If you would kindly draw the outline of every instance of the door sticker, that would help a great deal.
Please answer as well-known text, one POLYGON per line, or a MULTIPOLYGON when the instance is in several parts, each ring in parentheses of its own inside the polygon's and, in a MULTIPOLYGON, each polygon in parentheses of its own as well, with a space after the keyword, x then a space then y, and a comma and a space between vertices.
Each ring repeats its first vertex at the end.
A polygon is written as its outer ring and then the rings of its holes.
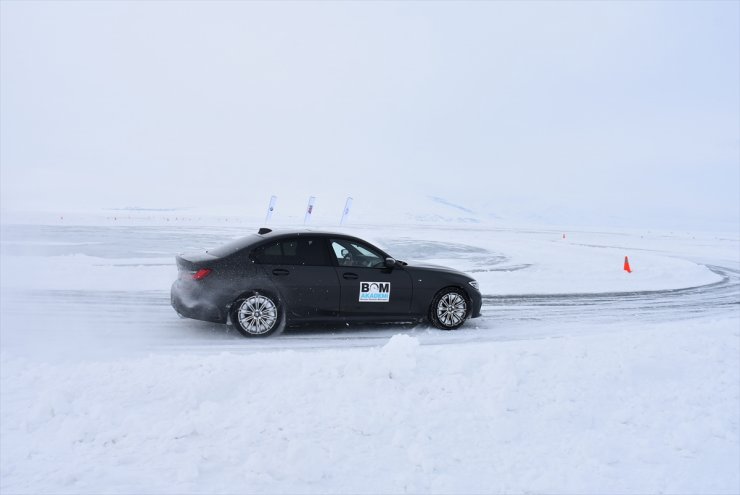
POLYGON ((389 302, 390 298, 391 282, 360 282, 359 302, 389 302))

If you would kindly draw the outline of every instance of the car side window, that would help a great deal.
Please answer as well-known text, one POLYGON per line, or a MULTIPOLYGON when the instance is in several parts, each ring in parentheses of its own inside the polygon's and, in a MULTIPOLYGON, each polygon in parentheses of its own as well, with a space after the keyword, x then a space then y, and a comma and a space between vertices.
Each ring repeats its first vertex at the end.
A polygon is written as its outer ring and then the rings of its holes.
POLYGON ((376 268, 384 266, 384 259, 382 255, 368 246, 357 242, 341 239, 331 239, 331 245, 332 251, 336 258, 339 266, 352 267, 365 267, 376 268))
POLYGON ((326 248, 326 244, 324 240, 320 238, 304 238, 299 238, 297 245, 296 259, 294 264, 309 266, 331 266, 330 258, 326 248))
POLYGON ((302 238, 289 239, 265 245, 260 247, 255 250, 252 256, 256 263, 263 264, 288 265, 317 266, 330 266, 330 259, 326 250, 323 240, 318 238, 302 238))
POLYGON ((263 264, 282 264, 282 247, 280 242, 273 243, 257 247, 253 253, 252 257, 256 263, 263 264))

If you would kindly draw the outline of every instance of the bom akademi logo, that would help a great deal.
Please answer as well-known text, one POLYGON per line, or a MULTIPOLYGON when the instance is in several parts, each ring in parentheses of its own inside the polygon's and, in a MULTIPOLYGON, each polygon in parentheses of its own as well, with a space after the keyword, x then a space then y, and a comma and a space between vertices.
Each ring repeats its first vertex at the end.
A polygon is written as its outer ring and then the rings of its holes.
POLYGON ((389 302, 390 297, 391 283, 389 282, 361 282, 360 285, 359 302, 389 302))

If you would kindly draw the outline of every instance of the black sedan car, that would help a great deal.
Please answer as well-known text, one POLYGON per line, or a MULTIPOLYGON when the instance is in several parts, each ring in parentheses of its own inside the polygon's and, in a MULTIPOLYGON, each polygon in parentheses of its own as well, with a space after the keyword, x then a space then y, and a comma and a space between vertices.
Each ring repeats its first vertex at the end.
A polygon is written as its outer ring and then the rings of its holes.
POLYGON ((242 334, 251 337, 265 336, 281 331, 287 325, 326 322, 405 322, 427 320, 437 327, 446 330, 458 328, 466 319, 479 317, 482 301, 476 280, 467 275, 451 269, 433 265, 409 264, 395 259, 380 249, 358 238, 338 233, 307 231, 273 231, 262 227, 258 232, 215 249, 195 254, 183 254, 176 257, 179 274, 171 289, 171 304, 179 315, 200 320, 231 324, 242 334))

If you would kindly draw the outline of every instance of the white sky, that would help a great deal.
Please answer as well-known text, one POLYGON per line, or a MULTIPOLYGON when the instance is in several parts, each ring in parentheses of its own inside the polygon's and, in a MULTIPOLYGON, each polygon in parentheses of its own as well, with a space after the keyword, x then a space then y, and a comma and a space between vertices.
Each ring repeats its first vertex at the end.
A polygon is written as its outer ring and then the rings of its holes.
POLYGON ((737 222, 740 212, 740 2, 376 2, 35 2, 1 1, 0 6, 0 188, 3 209, 199 206, 240 200, 242 195, 319 195, 326 190, 351 195, 408 190, 441 196, 460 203, 537 210, 559 205, 567 210, 737 222))

